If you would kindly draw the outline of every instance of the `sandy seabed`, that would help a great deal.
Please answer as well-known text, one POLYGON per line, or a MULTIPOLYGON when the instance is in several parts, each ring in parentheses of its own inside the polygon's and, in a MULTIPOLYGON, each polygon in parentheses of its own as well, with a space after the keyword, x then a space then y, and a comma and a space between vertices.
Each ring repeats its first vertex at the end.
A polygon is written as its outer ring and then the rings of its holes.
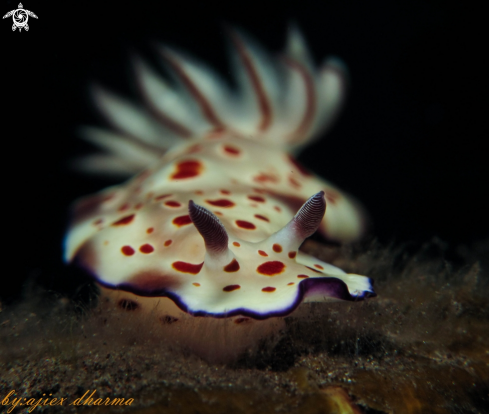
MULTIPOLYGON (((250 413, 489 413, 489 241, 457 249, 465 264, 451 264, 443 259, 444 245, 438 241, 431 242, 413 252, 406 246, 379 246, 374 242, 362 246, 337 248, 308 241, 301 249, 353 273, 368 275, 375 279, 376 297, 359 303, 303 304, 297 313, 285 319, 286 326, 279 336, 261 343, 255 350, 226 365, 209 363, 172 344, 165 343, 153 321, 146 324, 129 311, 124 315, 97 306, 97 299, 81 303, 34 286, 27 290, 23 302, 3 308, 0 314, 0 400, 13 390, 19 398, 67 398, 62 406, 39 406, 32 412, 103 412, 231 414, 250 413), (88 391, 94 392, 93 400, 133 399, 130 406, 69 405, 88 391)), ((16 406, 11 412, 25 413, 28 407, 16 406)), ((1 408, 6 412, 11 406, 6 405, 1 408)))

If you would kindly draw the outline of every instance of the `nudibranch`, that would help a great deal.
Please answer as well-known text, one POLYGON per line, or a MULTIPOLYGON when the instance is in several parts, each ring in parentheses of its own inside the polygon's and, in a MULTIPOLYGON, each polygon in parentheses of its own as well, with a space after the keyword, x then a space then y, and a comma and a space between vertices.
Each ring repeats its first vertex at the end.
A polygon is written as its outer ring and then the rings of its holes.
POLYGON ((84 128, 85 138, 106 150, 106 154, 85 158, 80 165, 87 171, 120 174, 139 173, 128 181, 77 201, 73 209, 73 219, 65 241, 65 260, 82 266, 95 279, 104 295, 123 311, 135 311, 156 317, 164 325, 175 326, 184 319, 207 320, 206 316, 231 324, 240 353, 270 329, 280 329, 282 317, 292 314, 302 302, 314 301, 359 300, 375 295, 370 278, 351 274, 299 251, 300 244, 318 229, 329 240, 348 242, 361 238, 364 226, 363 213, 357 202, 331 184, 306 170, 291 155, 330 126, 342 104, 346 93, 345 68, 337 58, 328 59, 320 69, 314 68, 302 37, 296 29, 291 29, 285 54, 274 60, 244 34, 231 31, 239 90, 233 91, 211 70, 188 56, 166 47, 159 49, 174 82, 164 80, 140 58, 134 58, 134 67, 145 110, 99 87, 93 89, 96 104, 117 132, 84 128), (249 328, 258 324, 267 328, 249 328))

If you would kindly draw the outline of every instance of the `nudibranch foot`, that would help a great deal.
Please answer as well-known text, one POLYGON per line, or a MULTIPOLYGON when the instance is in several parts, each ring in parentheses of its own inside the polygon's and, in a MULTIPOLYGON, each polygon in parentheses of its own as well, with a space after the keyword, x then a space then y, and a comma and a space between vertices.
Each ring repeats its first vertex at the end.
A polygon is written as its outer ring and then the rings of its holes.
POLYGON ((161 347, 168 347, 178 352, 189 353, 200 357, 209 362, 223 364, 234 362, 244 354, 252 355, 262 348, 271 349, 280 338, 286 326, 283 318, 271 318, 261 321, 241 315, 224 318, 202 317, 195 317, 181 310, 171 299, 164 297, 143 297, 124 291, 101 287, 101 296, 106 299, 99 305, 107 317, 121 319, 126 324, 133 324, 144 329, 139 334, 141 338, 151 340, 157 339, 161 347))

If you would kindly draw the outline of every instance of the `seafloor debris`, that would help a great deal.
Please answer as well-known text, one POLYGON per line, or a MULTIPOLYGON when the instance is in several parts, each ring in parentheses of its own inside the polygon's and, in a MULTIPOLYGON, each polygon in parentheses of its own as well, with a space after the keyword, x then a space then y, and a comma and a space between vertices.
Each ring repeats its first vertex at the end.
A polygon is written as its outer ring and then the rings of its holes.
MULTIPOLYGON (((4 306, 0 316, 0 397, 15 389, 18 397, 39 398, 45 394, 67 399, 68 403, 95 389, 99 398, 135 398, 131 408, 137 413, 260 413, 277 412, 306 414, 311 413, 485 413, 489 404, 489 353, 487 345, 489 316, 487 256, 489 252, 488 244, 460 250, 468 265, 451 265, 439 258, 443 252, 438 243, 432 243, 414 253, 408 248, 381 248, 373 246, 357 251, 327 247, 310 242, 303 249, 352 272, 371 274, 376 280, 377 298, 361 304, 308 304, 295 318, 286 318, 286 329, 277 341, 262 344, 258 353, 246 356, 232 365, 212 365, 175 347, 167 348, 158 333, 157 327, 104 313, 87 303, 81 304, 43 292, 26 293, 26 299, 18 305, 4 306)), ((87 412, 119 412, 120 408, 86 406, 87 412)), ((37 407, 36 412, 56 412, 55 407, 37 407)), ((64 406, 62 412, 76 411, 73 406, 64 406)))

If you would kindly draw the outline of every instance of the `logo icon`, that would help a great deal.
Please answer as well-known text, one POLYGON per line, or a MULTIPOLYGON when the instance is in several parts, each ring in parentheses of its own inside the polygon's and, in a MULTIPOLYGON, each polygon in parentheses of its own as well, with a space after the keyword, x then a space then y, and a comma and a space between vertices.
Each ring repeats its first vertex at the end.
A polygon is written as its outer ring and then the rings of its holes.
POLYGON ((3 19, 12 16, 14 25, 13 23, 12 30, 15 31, 18 27, 20 33, 22 29, 29 31, 28 21, 29 16, 38 19, 38 17, 32 12, 28 10, 24 9, 22 3, 19 3, 18 8, 9 12, 3 16, 3 19))

